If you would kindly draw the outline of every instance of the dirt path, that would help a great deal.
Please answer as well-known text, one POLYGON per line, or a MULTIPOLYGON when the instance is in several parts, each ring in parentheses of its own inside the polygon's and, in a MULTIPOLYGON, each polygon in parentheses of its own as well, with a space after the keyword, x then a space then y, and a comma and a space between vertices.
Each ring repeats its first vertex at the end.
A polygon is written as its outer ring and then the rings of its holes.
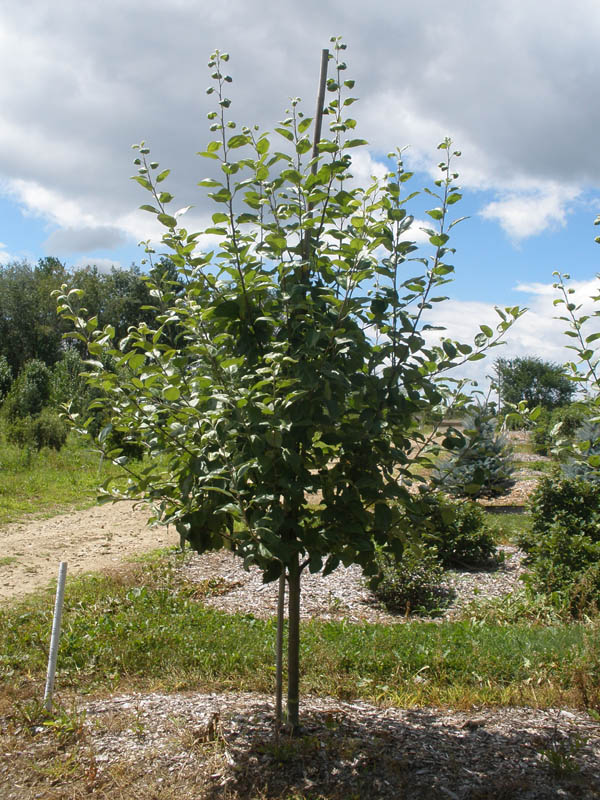
POLYGON ((68 575, 72 576, 109 567, 121 562, 131 555, 179 543, 179 537, 173 527, 148 527, 149 511, 130 502, 120 502, 64 514, 48 519, 15 523, 0 528, 0 601, 20 597, 36 589, 45 587, 51 579, 56 578, 60 561, 68 562, 68 575))

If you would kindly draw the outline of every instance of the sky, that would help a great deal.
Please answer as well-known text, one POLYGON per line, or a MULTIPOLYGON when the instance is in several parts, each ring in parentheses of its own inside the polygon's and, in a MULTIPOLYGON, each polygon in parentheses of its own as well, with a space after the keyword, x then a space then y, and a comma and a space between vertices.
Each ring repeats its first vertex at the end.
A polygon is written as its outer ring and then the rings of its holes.
MULTIPOLYGON (((405 164, 415 171, 414 189, 431 185, 440 156, 435 146, 448 135, 462 154, 456 165, 464 198, 454 210, 470 218, 454 229, 456 280, 446 289, 451 300, 436 307, 436 324, 446 324, 449 337, 466 340, 495 318, 494 305, 529 307, 491 358, 533 355, 556 362, 566 361, 564 325, 554 319, 553 270, 569 273, 581 302, 595 292, 600 251, 593 222, 600 209, 600 104, 596 103, 600 74, 600 5, 595 0, 547 1, 514 0, 405 3, 389 0, 306 0, 302 4, 286 0, 221 0, 217 3, 187 0, 105 0, 97 4, 75 0, 0 0, 0 228, 0 262, 55 256, 72 267, 95 263, 101 271, 141 262, 144 255, 137 242, 161 237, 150 215, 137 208, 148 199, 135 181, 131 145, 145 139, 162 168, 171 168, 168 187, 179 207, 193 205, 185 224, 189 230, 202 228, 210 209, 197 183, 208 170, 197 154, 210 138, 206 116, 210 110, 208 57, 215 47, 230 53, 232 114, 242 124, 258 124, 269 131, 284 117, 291 97, 300 96, 307 115, 314 113, 321 50, 337 34, 347 43, 348 77, 355 79, 357 133, 370 143, 358 156, 355 173, 365 177, 383 170, 386 152, 405 146, 405 164)), ((470 374, 481 380, 494 369, 491 360, 474 364, 470 374)), ((425 216, 428 198, 418 197, 412 210, 418 220, 425 216)))

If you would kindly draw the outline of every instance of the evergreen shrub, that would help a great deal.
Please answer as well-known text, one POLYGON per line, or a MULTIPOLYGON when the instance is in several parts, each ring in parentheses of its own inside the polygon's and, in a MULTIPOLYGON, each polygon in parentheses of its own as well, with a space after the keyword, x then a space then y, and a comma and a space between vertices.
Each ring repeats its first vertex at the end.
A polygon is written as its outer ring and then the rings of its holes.
POLYGON ((36 359, 30 359, 24 366, 12 385, 3 405, 3 411, 8 421, 12 423, 21 418, 25 418, 39 414, 44 406, 50 402, 51 371, 43 362, 36 359))
POLYGON ((7 439, 21 447, 39 450, 46 447, 59 451, 65 445, 68 434, 68 427, 64 420, 53 410, 45 407, 37 416, 18 417, 12 421, 8 421, 5 428, 7 439))
POLYGON ((537 454, 547 455, 550 449, 556 442, 558 438, 573 440, 577 431, 590 412, 583 405, 574 403, 569 405, 560 407, 553 410, 542 409, 537 419, 532 434, 533 449, 537 454))
POLYGON ((496 431, 496 421, 482 410, 471 415, 465 422, 464 443, 438 465, 432 476, 435 483, 448 493, 460 497, 468 497, 472 498, 501 496, 509 491, 515 483, 513 476, 514 466, 511 450, 506 437, 496 431))
POLYGON ((0 404, 8 393, 13 381, 12 371, 8 362, 4 355, 0 355, 0 404))

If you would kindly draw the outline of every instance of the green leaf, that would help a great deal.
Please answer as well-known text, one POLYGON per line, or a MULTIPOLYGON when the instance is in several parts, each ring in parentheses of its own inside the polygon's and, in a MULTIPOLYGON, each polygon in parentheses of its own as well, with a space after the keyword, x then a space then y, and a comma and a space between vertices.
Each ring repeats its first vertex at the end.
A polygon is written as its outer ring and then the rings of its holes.
POLYGON ((449 239, 448 235, 444 234, 436 234, 429 237, 429 242, 433 245, 437 247, 442 247, 446 244, 449 239))
POLYGON ((220 304, 215 308, 214 315, 218 317, 231 318, 229 319, 239 318, 240 314, 240 307, 238 301, 230 300, 231 301, 226 301, 220 304))
POLYGON ((443 218, 444 214, 443 210, 440 208, 433 208, 435 209, 428 210, 426 213, 431 217, 436 220, 440 220, 443 218))
POLYGON ((138 175, 139 176, 132 176, 132 180, 134 180, 144 188, 151 191, 152 189, 152 185, 149 180, 143 177, 138 175))
POLYGON ((368 145, 368 141, 364 139, 353 139, 346 141, 343 145, 343 149, 353 148, 360 146, 368 145))
POLYGON ((294 141, 294 136, 293 132, 286 128, 275 128, 275 131, 281 135, 283 137, 290 141, 294 141))
POLYGON ((162 214, 158 214, 157 218, 161 223, 167 227, 171 228, 175 228, 177 225, 177 221, 175 217, 166 214, 160 213, 162 214))
POLYGON ((144 210, 154 214, 158 214, 160 212, 156 208, 150 205, 145 204, 140 206, 140 210, 144 210))
POLYGON ((331 142, 327 140, 322 140, 318 142, 318 148, 319 152, 327 152, 334 153, 338 151, 338 146, 335 142, 331 142))
POLYGON ((166 169, 160 173, 156 176, 156 182, 159 183, 163 181, 167 178, 170 173, 170 169, 166 169))
POLYGON ((235 149, 247 145, 251 139, 246 135, 242 134, 238 134, 231 137, 228 142, 229 149, 235 149))
POLYGON ((180 391, 177 387, 173 386, 169 386, 164 389, 163 393, 163 397, 169 402, 173 402, 179 399, 180 395, 180 391))
POLYGON ((256 149, 259 154, 263 155, 268 152, 270 145, 269 139, 264 136, 257 141, 256 145, 256 149))

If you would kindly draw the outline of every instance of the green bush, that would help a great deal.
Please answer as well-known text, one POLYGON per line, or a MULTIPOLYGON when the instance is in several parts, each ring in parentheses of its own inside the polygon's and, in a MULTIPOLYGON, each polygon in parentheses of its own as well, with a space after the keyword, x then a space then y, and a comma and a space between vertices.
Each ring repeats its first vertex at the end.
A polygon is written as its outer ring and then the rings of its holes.
POLYGON ((533 448, 536 453, 547 455, 549 450, 556 442, 558 438, 573 440, 578 429, 589 414, 589 410, 582 404, 573 403, 553 410, 543 409, 539 415, 532 433, 533 448))
POLYGON ((66 442, 68 431, 67 425, 54 410, 46 408, 34 417, 20 417, 6 423, 6 436, 9 441, 19 446, 34 449, 38 451, 45 447, 51 448, 58 451, 63 447, 66 442))
POLYGON ((496 547, 493 535, 486 524, 486 515, 482 508, 473 502, 453 500, 438 492, 424 494, 414 509, 410 521, 411 527, 420 531, 422 539, 430 546, 435 547, 438 559, 444 567, 479 567, 489 563, 496 555, 496 547))
POLYGON ((3 411, 8 421, 12 423, 19 418, 26 418, 40 413, 43 407, 50 402, 50 388, 51 374, 49 368, 42 362, 36 359, 32 359, 26 363, 12 385, 3 405, 3 411))
POLYGON ((526 579, 530 588, 551 596, 557 603, 566 607, 574 614, 578 615, 597 606, 600 599, 600 484, 577 478, 547 477, 541 480, 530 501, 532 525, 530 531, 520 537, 519 544, 527 553, 526 562, 531 570, 526 579))
POLYGON ((505 436, 496 432, 496 422, 483 409, 472 414, 465 422, 464 444, 439 464, 432 476, 435 483, 448 493, 460 497, 495 497, 507 493, 515 483, 513 478, 514 468, 512 454, 505 436))
POLYGON ((561 466, 561 472, 565 478, 579 478, 597 483, 600 479, 600 423, 586 421, 576 430, 573 447, 570 456, 561 466))
POLYGON ((85 379, 81 375, 85 368, 84 362, 76 349, 70 348, 64 352, 62 359, 54 364, 51 372, 50 391, 51 401, 54 406, 59 407, 64 404, 70 404, 73 413, 81 413, 86 412, 90 399, 85 379))
POLYGON ((9 391, 13 381, 13 377, 11 369, 5 356, 0 354, 0 403, 5 398, 9 391))
POLYGON ((406 548, 399 559, 381 549, 377 549, 376 558, 378 572, 369 584, 375 595, 389 610, 406 614, 412 613, 419 614, 433 613, 447 603, 447 595, 442 586, 443 568, 439 561, 435 548, 425 546, 419 552, 406 548))

